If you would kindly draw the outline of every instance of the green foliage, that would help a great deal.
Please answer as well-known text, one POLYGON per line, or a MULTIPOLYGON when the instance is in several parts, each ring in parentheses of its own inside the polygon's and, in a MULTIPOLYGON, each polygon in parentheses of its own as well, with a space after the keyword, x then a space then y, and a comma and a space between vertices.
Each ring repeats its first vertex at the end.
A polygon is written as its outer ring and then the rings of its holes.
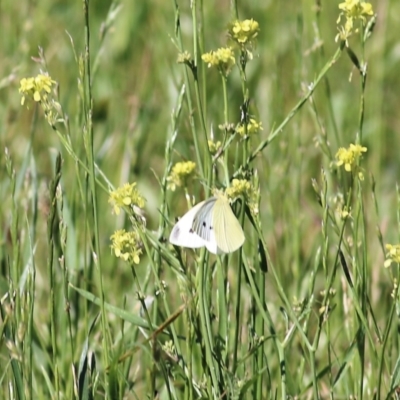
POLYGON ((7 0, 0 3, 0 149, 2 153, 0 175, 0 393, 1 399, 154 399, 397 398, 400 386, 398 262, 400 255, 400 192, 396 185, 400 170, 397 151, 399 147, 397 27, 398 3, 382 1, 371 5, 356 1, 334 2, 216 2, 73 2, 49 1, 17 3, 7 0), (211 196, 214 189, 224 192, 232 201, 232 207, 245 232, 245 243, 236 253, 215 256, 204 249, 191 250, 172 246, 167 240, 176 219, 195 204, 211 196))

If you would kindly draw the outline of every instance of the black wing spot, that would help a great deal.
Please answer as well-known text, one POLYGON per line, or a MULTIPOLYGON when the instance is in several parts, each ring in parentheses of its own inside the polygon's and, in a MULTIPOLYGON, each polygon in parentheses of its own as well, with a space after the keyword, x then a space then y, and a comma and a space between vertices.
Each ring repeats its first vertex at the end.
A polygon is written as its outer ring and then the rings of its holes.
POLYGON ((206 222, 204 220, 202 224, 203 226, 204 227, 206 228, 206 222))

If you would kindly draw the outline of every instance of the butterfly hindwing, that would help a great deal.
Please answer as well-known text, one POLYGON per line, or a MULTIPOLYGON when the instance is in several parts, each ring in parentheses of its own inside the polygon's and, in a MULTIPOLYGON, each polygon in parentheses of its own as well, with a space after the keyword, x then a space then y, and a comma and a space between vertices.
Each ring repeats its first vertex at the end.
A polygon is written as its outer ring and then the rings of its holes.
POLYGON ((229 204, 229 202, 226 198, 221 196, 216 201, 213 211, 213 227, 217 245, 220 250, 225 253, 229 253, 233 252, 243 245, 245 239, 242 227, 233 212, 229 204))

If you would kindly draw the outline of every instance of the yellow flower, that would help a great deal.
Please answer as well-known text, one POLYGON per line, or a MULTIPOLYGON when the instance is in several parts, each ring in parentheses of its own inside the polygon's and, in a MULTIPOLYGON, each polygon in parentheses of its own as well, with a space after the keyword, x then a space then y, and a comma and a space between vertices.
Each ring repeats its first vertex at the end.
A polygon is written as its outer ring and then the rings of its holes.
POLYGON ((51 91, 51 86, 57 82, 52 80, 50 76, 43 74, 39 74, 35 77, 25 78, 21 79, 20 84, 19 92, 23 95, 21 99, 21 105, 25 104, 25 99, 30 97, 36 102, 47 101, 47 96, 51 91))
POLYGON ((193 161, 188 161, 186 162, 179 162, 174 165, 170 174, 167 178, 167 188, 173 191, 178 187, 185 186, 187 180, 193 173, 195 171, 196 165, 193 161))
POLYGON ((250 193, 252 187, 250 182, 244 179, 233 179, 230 187, 226 188, 225 193, 226 194, 228 198, 233 199, 242 195, 246 196, 246 195, 250 193))
POLYGON ((352 33, 357 32, 357 29, 353 31, 354 21, 358 19, 365 23, 367 17, 373 15, 373 9, 371 4, 362 0, 345 0, 345 2, 339 4, 339 9, 342 10, 339 15, 337 22, 339 24, 342 16, 345 16, 346 20, 345 25, 338 28, 339 32, 335 39, 336 41, 339 39, 343 41, 348 45, 347 40, 352 34, 352 33))
POLYGON ((119 215, 121 208, 126 207, 132 206, 132 207, 136 206, 140 208, 143 208, 145 204, 145 200, 138 191, 136 187, 136 183, 131 184, 127 183, 121 187, 111 192, 108 200, 111 205, 112 203, 114 214, 119 215))
POLYGON ((190 53, 186 51, 183 52, 178 54, 177 62, 180 63, 188 63, 192 61, 192 57, 190 53))
POLYGON ((140 260, 140 256, 142 253, 142 243, 139 234, 136 232, 127 232, 124 230, 118 230, 110 237, 111 243, 112 241, 111 248, 113 250, 116 257, 121 258, 125 261, 132 262, 139 265, 140 260))
POLYGON ((208 144, 209 150, 212 155, 215 155, 220 149, 222 145, 221 141, 214 142, 213 140, 208 140, 208 144))
POLYGON ((352 28, 353 22, 352 24, 352 19, 348 19, 346 22, 345 27, 342 26, 338 27, 338 29, 339 33, 337 34, 335 38, 335 42, 337 42, 339 40, 343 42, 345 42, 346 46, 348 46, 348 39, 352 34, 352 28))
POLYGON ((21 99, 21 105, 24 105, 26 96, 30 95, 32 96, 34 92, 34 78, 30 77, 32 78, 25 78, 21 79, 20 84, 19 92, 24 94, 21 99))
POLYGON ((247 125, 247 132, 245 130, 245 126, 243 124, 238 126, 236 129, 236 131, 240 136, 245 137, 247 133, 247 136, 251 136, 250 135, 258 132, 263 130, 262 123, 263 122, 257 122, 254 118, 250 118, 250 120, 247 125))
POLYGON ((350 206, 349 207, 345 204, 345 200, 343 195, 341 192, 337 192, 332 198, 332 204, 334 207, 335 213, 337 217, 343 220, 344 220, 348 218, 352 218, 351 214, 352 210, 350 206))
POLYGON ((259 213, 258 200, 258 195, 256 190, 251 182, 244 179, 233 179, 230 187, 226 188, 225 194, 228 198, 232 200, 238 197, 242 196, 246 199, 246 203, 247 203, 250 210, 253 215, 257 215, 259 213))
POLYGON ((217 67, 222 74, 228 75, 233 65, 235 65, 235 60, 234 53, 231 47, 226 48, 221 48, 217 50, 206 53, 202 55, 202 60, 207 63, 209 68, 213 66, 217 67))
POLYGON ((340 211, 339 209, 339 213, 342 220, 344 220, 351 216, 351 211, 349 211, 348 207, 344 206, 340 211))
POLYGON ((259 26, 258 22, 252 19, 247 19, 243 21, 235 21, 232 25, 229 31, 230 36, 238 43, 242 45, 243 44, 253 41, 257 36, 259 32, 259 26))
POLYGON ((190 67, 194 67, 193 61, 192 57, 190 53, 186 51, 183 52, 178 54, 177 61, 177 63, 181 64, 185 64, 189 66, 190 67))
POLYGON ((171 340, 167 341, 162 346, 163 351, 170 355, 175 355, 176 353, 176 348, 173 341, 171 340))
POLYGON ((366 16, 373 16, 373 9, 371 3, 360 0, 345 0, 345 2, 339 4, 338 8, 342 10, 347 18, 357 19, 361 19, 365 21, 366 16))
POLYGON ((336 154, 336 159, 338 160, 336 163, 337 166, 344 166, 345 170, 349 172, 356 170, 358 166, 359 161, 362 157, 362 153, 367 152, 367 148, 359 145, 350 144, 349 148, 340 148, 336 154))
POLYGON ((384 265, 386 268, 390 266, 393 262, 399 264, 400 264, 400 244, 393 245, 391 244, 386 244, 386 246, 385 246, 387 250, 386 259, 384 263, 384 265))

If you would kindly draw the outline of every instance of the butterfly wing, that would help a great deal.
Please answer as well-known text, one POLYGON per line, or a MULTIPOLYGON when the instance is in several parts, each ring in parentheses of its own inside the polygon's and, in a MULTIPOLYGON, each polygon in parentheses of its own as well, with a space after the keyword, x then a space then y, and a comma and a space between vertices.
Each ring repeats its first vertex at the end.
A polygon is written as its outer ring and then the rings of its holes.
POLYGON ((213 210, 216 203, 217 199, 216 197, 212 197, 204 202, 203 201, 202 207, 198 211, 194 218, 192 227, 194 232, 201 238, 205 241, 205 245, 208 250, 209 251, 214 254, 220 254, 221 252, 217 244, 213 224, 213 210))
POLYGON ((225 197, 221 196, 216 201, 213 210, 213 229, 217 245, 220 250, 225 253, 230 253, 235 251, 243 245, 245 238, 243 230, 239 222, 233 212, 229 204, 229 202, 225 197))
POLYGON ((169 239, 170 243, 179 246, 191 248, 199 248, 205 246, 212 254, 229 253, 233 252, 243 245, 245 238, 241 225, 235 216, 229 204, 229 201, 222 195, 217 197, 213 197, 196 205, 183 216, 176 224, 171 232, 169 239))
POLYGON ((193 231, 197 233, 200 237, 206 241, 210 241, 211 237, 211 234, 213 230, 212 222, 213 214, 213 209, 217 199, 215 197, 211 197, 211 198, 203 202, 197 212, 194 218, 192 228, 193 226, 193 231))
POLYGON ((202 247, 206 245, 205 241, 193 230, 193 225, 195 217, 200 209, 201 209, 205 202, 203 201, 192 208, 176 223, 171 232, 169 239, 170 243, 178 246, 192 248, 198 248, 202 247))

